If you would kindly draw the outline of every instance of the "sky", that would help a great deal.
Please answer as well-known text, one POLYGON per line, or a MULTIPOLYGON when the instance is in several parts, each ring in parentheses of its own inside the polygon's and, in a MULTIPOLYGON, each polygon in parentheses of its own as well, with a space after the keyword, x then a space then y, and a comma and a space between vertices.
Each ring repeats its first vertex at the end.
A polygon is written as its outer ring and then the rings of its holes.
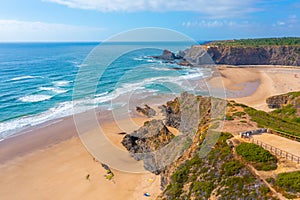
POLYGON ((0 42, 21 42, 60 41, 103 41, 119 33, 133 29, 148 27, 157 27, 171 29, 184 34, 196 40, 213 40, 270 37, 277 37, 300 36, 300 0, 294 0, 185 0, 70 0, 1 0, 0 5, 0 42))

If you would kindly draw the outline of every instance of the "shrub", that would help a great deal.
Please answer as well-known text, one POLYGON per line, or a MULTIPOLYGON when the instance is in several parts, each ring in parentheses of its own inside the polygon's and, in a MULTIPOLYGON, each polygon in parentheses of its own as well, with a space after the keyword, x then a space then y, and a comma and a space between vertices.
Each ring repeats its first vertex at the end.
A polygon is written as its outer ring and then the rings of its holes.
POLYGON ((237 161, 232 161, 228 162, 223 165, 223 170, 225 171, 225 175, 230 176, 237 174, 239 171, 243 166, 243 164, 236 160, 237 161))
POLYGON ((209 198, 214 188, 214 184, 211 182, 195 182, 194 181, 192 190, 197 196, 200 195, 206 197, 204 198, 209 198))
POLYGON ((236 152, 240 155, 247 161, 252 163, 254 167, 258 170, 262 170, 266 171, 273 170, 277 168, 277 163, 276 165, 277 160, 270 152, 255 144, 251 143, 242 143, 236 147, 236 152))
POLYGON ((278 186, 279 186, 285 189, 286 191, 291 192, 300 192, 300 171, 295 171, 297 172, 284 173, 278 174, 278 177, 276 182, 278 186))
POLYGON ((226 120, 230 120, 228 121, 234 120, 233 116, 229 115, 226 115, 226 120))

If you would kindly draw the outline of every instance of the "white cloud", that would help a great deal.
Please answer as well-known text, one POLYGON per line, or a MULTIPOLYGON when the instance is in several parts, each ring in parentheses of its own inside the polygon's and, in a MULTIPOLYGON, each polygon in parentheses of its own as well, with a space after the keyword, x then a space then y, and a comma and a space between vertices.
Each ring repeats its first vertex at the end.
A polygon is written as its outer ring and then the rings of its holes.
POLYGON ((281 21, 277 21, 277 25, 282 26, 286 24, 285 22, 281 21))
POLYGON ((290 28, 299 27, 300 23, 300 22, 296 15, 291 15, 289 16, 285 19, 279 20, 271 26, 276 27, 285 27, 290 28))
POLYGON ((216 0, 212 1, 204 0, 43 0, 46 1, 61 4, 72 8, 87 9, 98 10, 102 12, 125 11, 123 12, 146 11, 193 11, 205 14, 211 17, 231 17, 243 14, 249 12, 255 11, 254 4, 259 0, 216 0))
POLYGON ((233 21, 221 20, 201 20, 197 21, 190 21, 184 22, 183 21, 182 26, 189 28, 197 27, 206 28, 215 28, 227 26, 231 27, 233 26, 237 26, 237 23, 233 21))
POLYGON ((97 34, 101 33, 104 29, 100 28, 80 26, 76 26, 63 24, 52 23, 48 23, 36 21, 35 22, 31 21, 9 20, 0 20, 0 41, 69 41, 86 40, 87 36, 92 33, 97 34))

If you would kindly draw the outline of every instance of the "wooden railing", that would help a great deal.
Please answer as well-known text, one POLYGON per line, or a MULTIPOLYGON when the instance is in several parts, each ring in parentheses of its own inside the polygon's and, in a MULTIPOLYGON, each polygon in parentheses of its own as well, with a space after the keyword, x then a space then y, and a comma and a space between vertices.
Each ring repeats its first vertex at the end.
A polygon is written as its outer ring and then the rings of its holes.
POLYGON ((298 136, 293 135, 283 132, 271 129, 268 129, 268 132, 272 134, 278 135, 284 137, 294 140, 300 142, 300 137, 298 136))
POLYGON ((284 158, 286 159, 297 163, 300 164, 300 157, 285 151, 278 148, 262 142, 256 139, 252 138, 250 138, 250 140, 251 142, 256 144, 262 147, 267 150, 268 150, 272 153, 274 153, 274 154, 284 158))

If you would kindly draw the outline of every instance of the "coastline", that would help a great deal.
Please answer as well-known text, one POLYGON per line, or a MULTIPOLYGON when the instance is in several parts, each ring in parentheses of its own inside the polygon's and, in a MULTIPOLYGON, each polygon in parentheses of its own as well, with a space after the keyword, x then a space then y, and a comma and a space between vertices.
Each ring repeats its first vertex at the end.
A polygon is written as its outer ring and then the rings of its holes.
POLYGON ((214 87, 215 83, 218 82, 223 81, 227 96, 228 94, 232 94, 227 97, 228 100, 233 100, 239 103, 245 104, 254 108, 268 112, 272 110, 268 108, 266 102, 266 98, 272 96, 290 92, 293 91, 300 91, 300 78, 298 78, 294 75, 296 74, 300 75, 300 68, 292 66, 262 66, 235 66, 221 65, 217 67, 220 73, 220 77, 216 77, 214 76, 208 79, 207 82, 214 87))
MULTIPOLYGON (((1 147, 0 158, 0 177, 3 181, 0 185, 0 195, 6 199, 19 199, 20 197, 30 199, 51 199, 55 198, 74 199, 144 199, 143 193, 148 192, 154 197, 160 193, 160 187, 159 178, 152 174, 131 174, 114 170, 115 177, 114 182, 106 180, 103 176, 106 172, 99 163, 94 161, 92 156, 86 150, 80 140, 77 133, 75 124, 72 116, 68 116, 60 119, 55 123, 49 122, 30 128, 30 132, 6 139, 0 142, 1 147), (91 175, 90 181, 85 179, 87 174, 91 175), (14 192, 15 188, 18 188, 18 193, 14 192), (146 181, 150 179, 154 182, 146 181)), ((215 81, 223 81, 227 92, 232 92, 238 96, 230 99, 265 111, 270 111, 265 102, 265 98, 275 95, 297 90, 300 90, 300 78, 295 79, 294 74, 296 73, 300 74, 300 68, 290 67, 284 67, 262 66, 258 67, 248 66, 217 66, 222 77, 210 77, 207 82, 213 86, 215 81)), ((102 117, 98 117, 98 121, 101 120, 106 133, 111 142, 120 148, 124 148, 120 143, 122 136, 117 134, 120 130, 117 124, 112 121, 112 116, 107 111, 102 117)), ((150 119, 131 113, 130 119, 125 117, 118 119, 118 123, 128 125, 128 131, 136 129, 136 126, 132 126, 132 120, 139 126, 150 119)), ((86 129, 91 131, 96 129, 87 123, 86 129)))
MULTIPOLYGON (((61 199, 59 198, 73 199, 148 199, 142 195, 148 191, 152 196, 159 195, 160 191, 160 179, 156 175, 149 173, 143 173, 133 174, 111 169, 115 175, 111 182, 104 177, 107 172, 93 157, 85 148, 77 134, 75 124, 72 116, 61 119, 58 123, 34 128, 31 132, 19 135, 8 139, 1 142, 0 163, 0 178, 3 180, 0 185, 0 195, 5 199, 18 199, 22 198, 31 199, 61 199), (13 192, 16 188, 20 188, 17 193, 13 192), (85 179, 89 173, 89 180, 85 179), (47 197, 48 195, 52 198, 47 197)), ((117 124, 106 117, 106 121, 101 126, 110 139, 118 148, 122 148, 120 142, 123 136, 118 134, 120 130, 117 125, 123 124, 128 131, 136 129, 130 122, 134 122, 138 126, 140 126, 149 119, 141 116, 134 116, 130 119, 120 119, 117 124)), ((95 128, 90 127, 92 132, 95 128)))

